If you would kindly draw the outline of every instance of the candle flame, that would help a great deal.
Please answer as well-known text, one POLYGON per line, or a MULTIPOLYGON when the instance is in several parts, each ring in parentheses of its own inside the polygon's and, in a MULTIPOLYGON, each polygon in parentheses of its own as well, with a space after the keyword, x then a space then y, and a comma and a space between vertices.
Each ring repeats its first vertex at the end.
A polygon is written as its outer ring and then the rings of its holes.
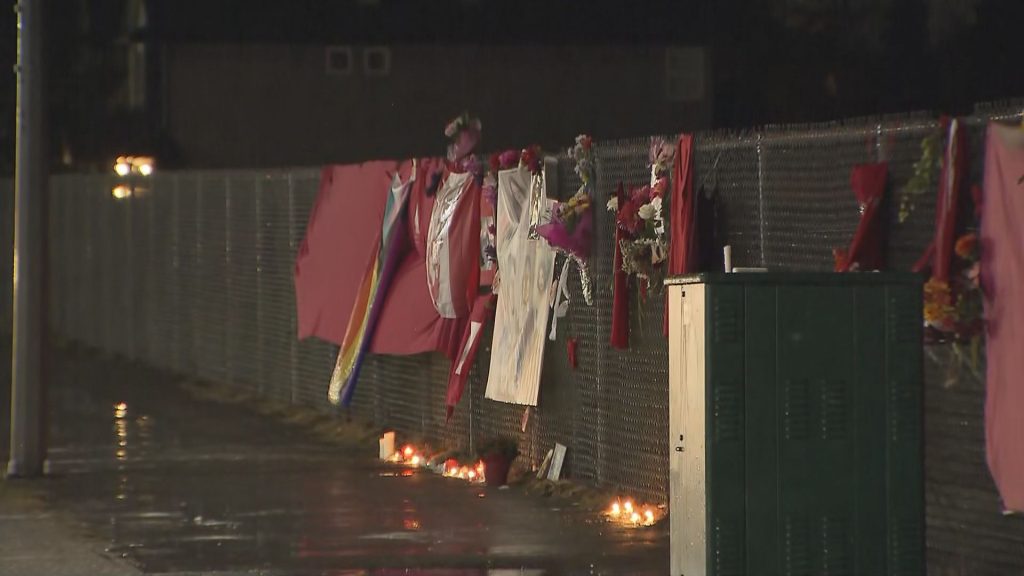
POLYGON ((405 457, 407 459, 413 456, 414 452, 414 450, 411 446, 407 446, 403 448, 403 453, 405 457))
POLYGON ((616 517, 620 516, 621 512, 621 506, 619 502, 615 501, 611 506, 609 513, 611 516, 616 517))
POLYGON ((634 509, 633 503, 631 500, 627 500, 624 505, 624 508, 627 513, 633 513, 634 509))
POLYGON ((652 510, 649 509, 644 512, 645 521, 645 525, 649 526, 654 524, 655 519, 654 514, 652 510))
POLYGON ((411 463, 414 467, 419 465, 421 461, 421 457, 418 455, 414 455, 411 459, 411 463))
POLYGON ((467 475, 470 480, 476 479, 475 478, 477 474, 475 470, 470 470, 467 475))
POLYGON ((639 524, 641 517, 638 512, 633 512, 630 517, 630 521, 635 524, 639 524))

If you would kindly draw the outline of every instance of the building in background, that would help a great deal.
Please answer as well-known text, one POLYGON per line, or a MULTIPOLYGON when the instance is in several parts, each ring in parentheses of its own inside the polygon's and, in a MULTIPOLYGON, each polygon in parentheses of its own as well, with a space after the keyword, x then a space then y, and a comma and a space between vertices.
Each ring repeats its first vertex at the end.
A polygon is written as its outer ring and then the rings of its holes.
POLYGON ((712 125, 711 53, 698 42, 675 42, 670 34, 630 38, 637 22, 601 42, 599 30, 587 29, 586 15, 569 6, 534 12, 511 2, 495 7, 478 2, 440 1, 425 9, 417 3, 380 1, 297 2, 274 7, 229 1, 212 3, 183 0, 70 0, 58 18, 51 18, 53 107, 51 148, 63 170, 108 169, 117 155, 155 156, 158 166, 202 168, 295 166, 441 153, 445 122, 467 109, 484 119, 484 149, 519 147, 534 143, 558 150, 583 130, 605 138, 704 128, 712 125))
MULTIPOLYGON (((599 139, 704 128, 738 128, 775 123, 816 121, 919 109, 965 114, 975 102, 1024 95, 1024 75, 1014 74, 1024 49, 1024 2, 1010 0, 823 2, 816 0, 653 0, 641 3, 618 0, 516 0, 293 0, 269 4, 240 0, 51 0, 48 21, 51 150, 63 170, 107 170, 119 155, 153 155, 161 167, 266 167, 436 153, 442 149, 441 127, 447 119, 469 108, 485 121, 484 150, 527 145, 564 146, 576 132, 589 131, 599 139)), ((14 75, 0 78, 2 170, 9 173, 13 164, 14 75)), ((8 60, 14 65, 14 13, 0 10, 8 60)))
POLYGON ((484 121, 483 150, 515 148, 537 143, 552 151, 569 145, 578 133, 589 132, 602 139, 708 128, 713 120, 708 54, 701 47, 637 46, 529 46, 394 44, 212 44, 178 43, 165 47, 166 130, 176 147, 178 162, 192 167, 287 166, 439 154, 444 148, 443 130, 448 120, 468 109, 484 121))

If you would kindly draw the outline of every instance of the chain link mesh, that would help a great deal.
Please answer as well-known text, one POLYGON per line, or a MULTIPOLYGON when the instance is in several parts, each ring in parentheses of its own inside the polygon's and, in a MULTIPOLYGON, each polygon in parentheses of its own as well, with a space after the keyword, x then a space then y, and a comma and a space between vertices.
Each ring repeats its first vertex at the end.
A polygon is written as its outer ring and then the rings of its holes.
MULTIPOLYGON (((162 173, 150 179, 148 195, 120 202, 111 199, 112 176, 63 175, 52 179, 51 244, 53 278, 52 323, 60 335, 174 371, 251 388, 272 398, 326 408, 326 387, 338 348, 318 341, 297 342, 293 274, 294 261, 318 187, 319 171, 162 173)), ((662 334, 663 294, 653 289, 641 303, 636 284, 631 287, 630 350, 610 349, 613 217, 603 206, 620 181, 628 186, 647 183, 649 138, 599 143, 594 254, 591 263, 595 306, 585 306, 574 266, 569 281, 572 304, 545 356, 539 407, 531 409, 523 431, 524 407, 493 402, 483 398, 490 357, 490 329, 486 330, 464 399, 450 422, 444 421, 448 362, 437 355, 367 358, 351 413, 447 447, 471 449, 488 435, 514 435, 526 460, 537 465, 556 441, 568 446, 565 475, 656 501, 666 500, 668 478, 667 343, 662 334), (567 340, 576 340, 578 368, 568 365, 567 340)), ((733 247, 733 265, 796 270, 832 270, 832 248, 847 246, 858 222, 858 208, 849 180, 854 164, 887 160, 893 193, 910 178, 924 137, 940 129, 936 121, 919 115, 824 125, 770 128, 749 134, 697 134, 693 153, 696 189, 716 195, 724 241, 733 247)), ((929 539, 978 538, 957 521, 943 494, 961 485, 935 479, 935 473, 987 478, 979 490, 980 507, 992 504, 992 489, 980 458, 981 385, 950 391, 942 386, 941 358, 928 363, 929 539), (970 422, 969 461, 952 458, 938 445, 960 432, 964 420, 970 422)), ((934 223, 934 197, 919 199, 907 222, 898 222, 898 198, 889 196, 890 267, 908 270, 930 241, 934 223)), ((1021 105, 985 106, 967 120, 972 181, 980 181, 985 121, 1019 115, 1021 105)), ((568 198, 579 186, 570 158, 559 160, 559 198, 568 198)), ((13 212, 12 195, 5 195, 0 208, 9 221, 13 212)), ((1024 527, 1004 539, 1024 542, 1024 527)), ((945 561, 949 554, 931 551, 933 562, 945 561)), ((1024 560, 1015 557, 998 561, 1021 567, 1024 560)), ((0 245, 10 248, 13 235, 0 237, 0 245)), ((8 282, 0 296, 10 303, 8 282)))

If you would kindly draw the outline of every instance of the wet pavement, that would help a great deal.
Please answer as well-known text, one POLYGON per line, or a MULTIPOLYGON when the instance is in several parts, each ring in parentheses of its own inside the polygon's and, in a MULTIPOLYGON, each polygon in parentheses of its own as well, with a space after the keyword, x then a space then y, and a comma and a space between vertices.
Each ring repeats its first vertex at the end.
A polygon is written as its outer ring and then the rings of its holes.
MULTIPOLYGON (((553 509, 550 501, 513 490, 497 490, 387 465, 322 444, 302 432, 236 406, 197 402, 175 386, 171 377, 140 367, 99 359, 86 353, 60 353, 51 394, 51 477, 37 483, 49 508, 65 514, 111 556, 124 558, 144 573, 255 573, 309 575, 388 574, 455 575, 514 574, 665 574, 668 569, 667 534, 660 528, 632 530, 610 525, 576 509, 553 509)), ((4 410, 0 426, 7 427, 7 414, 4 410)))

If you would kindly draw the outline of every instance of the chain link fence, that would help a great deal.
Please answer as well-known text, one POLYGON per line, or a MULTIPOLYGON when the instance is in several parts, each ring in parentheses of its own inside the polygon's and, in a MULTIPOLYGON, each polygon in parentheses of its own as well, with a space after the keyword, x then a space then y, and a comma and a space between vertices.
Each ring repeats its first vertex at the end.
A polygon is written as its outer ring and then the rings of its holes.
MULTIPOLYGON (((114 175, 64 175, 51 181, 52 322, 58 334, 102 350, 182 374, 243 386, 278 400, 327 408, 326 389, 337 348, 319 341, 297 342, 292 269, 319 183, 319 170, 299 170, 159 173, 146 180, 140 194, 120 202, 111 197, 114 175)), ((647 160, 650 138, 597 143, 598 171, 594 257, 592 263, 595 303, 586 307, 575 270, 570 279, 572 304, 555 340, 547 345, 539 406, 533 410, 484 399, 490 351, 488 332, 472 373, 470 389, 447 425, 444 403, 449 363, 435 354, 367 359, 351 412, 406 434, 469 450, 484 437, 498 434, 518 437, 523 457, 536 465, 556 441, 568 447, 564 474, 596 485, 623 490, 649 501, 665 502, 668 488, 668 348, 662 333, 663 296, 655 290, 642 300, 632 293, 630 350, 610 349, 613 217, 602 206, 619 182, 637 185, 649 180, 647 160), (577 340, 578 369, 568 365, 567 339, 577 340)), ((848 245, 860 217, 849 179, 854 164, 888 160, 893 191, 909 179, 923 138, 940 128, 929 116, 908 116, 822 125, 771 127, 756 132, 698 134, 694 148, 695 188, 717 196, 720 225, 736 266, 762 266, 790 270, 832 270, 832 249, 848 245)), ((984 463, 983 382, 966 374, 951 387, 947 369, 949 349, 935 348, 929 359, 926 412, 929 559, 936 570, 972 568, 963 574, 1003 573, 1024 569, 1024 521, 1003 517, 984 463), (971 497, 965 505, 955 499, 966 490, 971 497)), ((897 222, 898 201, 889 201, 891 268, 908 270, 932 237, 934 198, 924 198, 905 223, 897 222)), ((971 134, 971 170, 976 182, 982 165, 982 129, 989 118, 1012 118, 1022 107, 1010 104, 980 109, 965 122, 971 134)), ((559 161, 559 196, 568 198, 579 187, 570 159, 559 161)))

